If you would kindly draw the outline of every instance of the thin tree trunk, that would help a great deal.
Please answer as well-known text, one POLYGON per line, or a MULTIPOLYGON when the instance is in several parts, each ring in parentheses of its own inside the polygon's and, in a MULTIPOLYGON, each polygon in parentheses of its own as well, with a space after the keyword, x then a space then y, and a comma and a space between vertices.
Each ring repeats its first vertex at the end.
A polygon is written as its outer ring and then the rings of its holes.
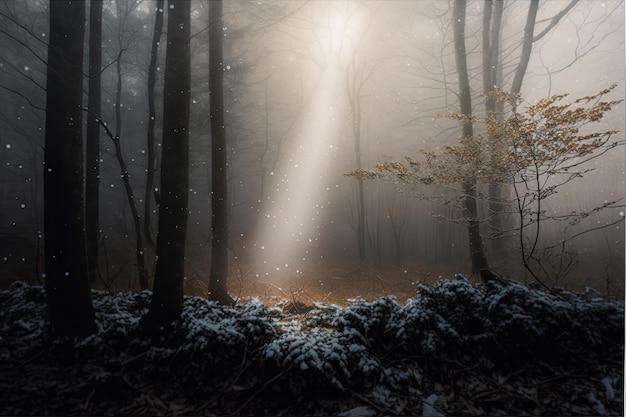
MULTIPOLYGON (((521 55, 520 57, 520 61, 517 67, 512 84, 511 91, 514 97, 517 97, 521 91, 522 82, 526 72, 530 58, 533 44, 533 36, 539 2, 539 0, 531 0, 529 7, 525 28, 521 55)), ((513 105, 515 105, 516 100, 513 100, 513 105)))
MULTIPOLYGON (((357 169, 362 169, 361 144, 361 118, 362 120, 361 108, 360 87, 357 87, 356 70, 355 71, 354 78, 350 93, 350 102, 352 109, 352 121, 354 141, 354 149, 357 169)), ((358 177, 357 182, 357 242, 359 258, 361 262, 365 260, 366 255, 365 250, 365 201, 363 179, 358 177)))
POLYGON ((157 0, 156 5, 156 11, 150 60, 148 71, 148 105, 149 109, 147 135, 147 166, 145 195, 144 214, 144 234, 148 242, 151 246, 155 245, 152 235, 152 228, 151 224, 152 214, 152 195, 154 191, 155 161, 155 137, 156 109, 154 93, 156 81, 156 70, 158 59, 158 49, 162 33, 164 9, 164 0, 157 0))
MULTIPOLYGON (((88 116, 86 136, 86 158, 87 164, 85 193, 85 217, 89 275, 92 283, 99 277, 99 206, 100 146, 100 127, 97 119, 93 116, 88 116)), ((102 11, 103 5, 101 0, 90 0, 89 49, 88 108, 91 113, 97 115, 101 114, 101 55, 102 11)))
POLYGON ((183 305, 186 231, 188 218, 189 147, 190 89, 190 0, 170 0, 168 10, 167 47, 165 59, 162 156, 161 183, 161 192, 156 249, 157 259, 154 282, 154 290, 149 311, 143 321, 144 330, 153 332, 177 319, 180 315, 183 305))
MULTIPOLYGON (((482 34, 483 42, 483 93, 485 97, 485 111, 486 117, 501 117, 497 112, 494 94, 495 89, 499 87, 500 81, 497 77, 501 71, 502 65, 500 54, 501 50, 500 34, 503 11, 503 1, 486 0, 484 10, 482 34)), ((488 187, 488 224, 491 230, 490 238, 501 238, 505 225, 505 214, 507 206, 503 196, 507 194, 506 189, 507 185, 490 183, 488 187)), ((497 255, 499 259, 503 256, 502 252, 497 255)), ((504 249, 504 245, 498 245, 499 248, 504 249)), ((496 162, 492 160, 492 165, 496 162)))
POLYGON ((48 57, 44 165, 44 230, 46 291, 51 323, 54 334, 58 336, 85 336, 96 330, 88 276, 84 215, 82 120, 82 78, 85 2, 81 0, 68 1, 51 1, 49 5, 50 21, 48 57))
MULTIPOLYGON (((472 112, 471 101, 471 94, 467 67, 465 41, 465 14, 466 4, 465 0, 455 0, 453 8, 453 25, 456 67, 459 78, 459 93, 461 113, 464 117, 462 125, 462 137, 473 137, 473 125, 471 119, 472 112)), ((469 178, 462 183, 464 197, 463 202, 465 211, 464 215, 468 225, 469 243, 473 275, 479 275, 480 269, 488 268, 481 235, 477 203, 477 183, 475 178, 469 178)))
MULTIPOLYGON (((117 70, 116 109, 116 131, 115 136, 110 138, 114 141, 116 158, 121 169, 123 182, 127 199, 131 213, 135 235, 135 254, 137 263, 139 283, 142 290, 150 289, 150 286, 145 261, 145 249, 143 245, 143 240, 140 215, 135 203, 134 194, 130 182, 130 178, 127 166, 124 159, 120 141, 122 125, 121 100, 121 96, 123 84, 121 69, 122 56, 124 49, 120 49, 116 66, 117 70)), ((120 38, 120 48, 122 46, 120 38)))
POLYGON ((226 304, 233 304, 234 300, 229 295, 227 291, 228 257, 228 207, 227 184, 227 146, 224 117, 223 92, 223 75, 224 71, 223 56, 223 45, 222 0, 211 0, 209 4, 209 77, 212 165, 212 196, 211 200, 212 212, 212 242, 210 276, 208 295, 210 299, 226 304))

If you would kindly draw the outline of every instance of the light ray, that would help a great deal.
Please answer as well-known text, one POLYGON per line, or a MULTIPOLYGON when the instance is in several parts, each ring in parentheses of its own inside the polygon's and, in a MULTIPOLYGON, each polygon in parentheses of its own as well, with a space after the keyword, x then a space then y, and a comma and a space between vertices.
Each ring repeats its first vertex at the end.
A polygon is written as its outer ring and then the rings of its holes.
POLYGON ((327 69, 321 76, 301 131, 295 139, 288 157, 284 157, 273 175, 271 195, 263 207, 260 231, 256 242, 259 257, 264 265, 262 273, 267 277, 274 278, 283 276, 286 271, 299 273, 302 269, 297 267, 298 260, 305 260, 317 241, 319 220, 327 203, 325 197, 327 190, 323 180, 330 160, 337 134, 340 109, 333 106, 340 101, 339 92, 339 74, 337 69, 327 69))
MULTIPOLYGON (((320 221, 324 215, 324 209, 331 203, 328 198, 330 182, 324 178, 331 169, 332 160, 345 111, 345 89, 341 81, 345 79, 346 61, 352 54, 356 43, 353 38, 359 26, 354 10, 347 16, 342 15, 340 8, 330 7, 326 10, 325 22, 315 37, 323 40, 317 47, 325 57, 320 61, 325 63, 316 85, 308 109, 295 132, 290 132, 294 141, 290 150, 280 157, 277 171, 269 178, 273 179, 271 195, 261 208, 261 218, 256 235, 257 266, 259 278, 276 283, 302 274, 303 266, 314 251, 320 231, 320 221)), ((346 11, 351 6, 346 2, 346 11)), ((326 4, 336 5, 335 1, 326 4)))

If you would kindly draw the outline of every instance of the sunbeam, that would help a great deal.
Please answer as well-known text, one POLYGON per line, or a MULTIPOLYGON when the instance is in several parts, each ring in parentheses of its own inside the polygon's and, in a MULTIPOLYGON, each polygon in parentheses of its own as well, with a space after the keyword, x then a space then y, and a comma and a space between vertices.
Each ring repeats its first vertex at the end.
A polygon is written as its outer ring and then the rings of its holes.
POLYGON ((345 76, 346 58, 351 56, 356 42, 355 37, 360 22, 354 12, 348 18, 344 15, 350 4, 346 2, 346 10, 329 7, 324 17, 325 22, 316 31, 316 52, 322 56, 317 62, 323 62, 320 74, 307 109, 303 114, 302 119, 289 134, 292 139, 291 148, 281 156, 277 170, 270 175, 273 179, 270 197, 263 203, 259 225, 255 239, 259 277, 274 282, 301 274, 304 262, 313 254, 325 208, 333 204, 329 197, 330 185, 325 180, 345 114, 345 86, 341 83, 345 76))
POLYGON ((338 131, 339 110, 334 106, 340 101, 339 80, 339 71, 335 68, 327 68, 320 78, 300 132, 296 133, 290 152, 282 158, 276 171, 270 176, 274 179, 270 196, 262 208, 262 218, 256 244, 261 273, 273 280, 283 276, 301 273, 301 267, 295 266, 301 261, 305 261, 315 244, 318 234, 319 221, 325 207, 331 203, 327 199, 327 187, 324 183, 325 166, 332 154, 338 131))

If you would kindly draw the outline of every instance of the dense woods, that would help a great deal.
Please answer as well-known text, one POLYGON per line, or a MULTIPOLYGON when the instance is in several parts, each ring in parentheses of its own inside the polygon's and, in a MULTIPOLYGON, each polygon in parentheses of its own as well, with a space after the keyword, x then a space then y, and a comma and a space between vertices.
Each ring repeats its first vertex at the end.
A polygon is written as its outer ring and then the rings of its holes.
MULTIPOLYGON (((112 378, 128 378, 131 365, 145 378, 127 385, 147 387, 152 378, 173 378, 166 392, 187 391, 198 372, 152 374, 153 358, 174 362, 167 349, 185 350, 190 363, 207 364, 204 353, 232 355, 221 369, 226 396, 215 412, 353 412, 359 415, 405 413, 435 416, 461 412, 464 404, 437 375, 447 367, 469 379, 509 378, 521 371, 524 387, 569 370, 571 358, 588 353, 589 367, 602 366, 607 375, 590 371, 572 379, 586 405, 572 402, 560 410, 546 404, 564 401, 560 392, 543 404, 535 392, 501 410, 504 394, 491 405, 467 402, 470 415, 488 411, 593 412, 604 414, 619 408, 621 338, 614 337, 623 326, 625 159, 624 1, 578 0, 542 1, 415 1, 32 0, 0 3, 0 295, 7 305, 0 308, 1 373, 11 374, 34 354, 33 373, 57 360, 95 365, 112 378), (88 359, 108 336, 123 347, 125 359, 108 357, 96 365, 88 359), (333 405, 310 408, 308 390, 327 389, 333 405), (106 334, 115 319, 104 318, 116 304, 125 306, 119 313, 120 333, 106 334), (30 302, 38 310, 23 321, 15 314, 30 302), (279 396, 300 397, 303 408, 289 408, 279 396), (406 383, 420 391, 413 403, 400 387, 406 383), (576 343, 546 337, 559 328, 576 343), (542 372, 525 368, 534 354, 542 372), (520 334, 534 334, 534 342, 523 343, 520 334), (605 390, 581 382, 587 377, 605 390), (473 363, 480 371, 464 373, 473 363)), ((36 406, 25 413, 109 412, 102 401, 95 408, 36 406)), ((17 414, 25 392, 12 390, 11 412, 17 414)), ((203 395, 220 393, 217 378, 203 395)), ((185 393, 191 413, 199 406, 185 393)))

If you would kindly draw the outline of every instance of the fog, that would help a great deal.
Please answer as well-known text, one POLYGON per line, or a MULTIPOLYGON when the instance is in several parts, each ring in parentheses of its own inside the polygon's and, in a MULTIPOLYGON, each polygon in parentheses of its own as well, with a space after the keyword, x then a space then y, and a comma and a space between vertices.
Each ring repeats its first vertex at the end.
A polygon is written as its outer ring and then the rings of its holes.
MULTIPOLYGON (((421 151, 442 151, 460 141, 461 122, 442 116, 460 110, 451 3, 438 0, 400 0, 250 1, 224 1, 225 126, 229 153, 229 285, 232 292, 254 296, 260 282, 276 287, 347 276, 357 270, 370 278, 388 273, 412 283, 460 273, 472 276, 467 228, 461 213, 445 201, 455 198, 454 187, 353 178, 344 174, 359 169, 373 169, 382 161, 422 157, 421 151)), ((43 272, 43 159, 48 12, 45 0, 0 2, 0 275, 3 286, 18 279, 39 282, 43 272)), ((565 213, 589 213, 575 225, 557 220, 542 222, 539 246, 558 245, 541 264, 557 285, 621 295, 624 287, 624 205, 626 173, 624 147, 619 145, 584 166, 590 171, 563 186, 547 200, 543 210, 553 217, 565 213)), ((522 109, 552 95, 565 93, 574 98, 594 95, 616 83, 607 100, 621 100, 626 95, 624 77, 624 1, 581 0, 569 11, 570 1, 540 1, 531 53, 521 88, 522 109)), ((105 0, 103 23, 102 120, 117 129, 137 204, 142 214, 146 192, 148 103, 147 75, 155 13, 152 0, 105 0), (122 82, 118 101, 118 75, 122 82)), ((187 235, 186 292, 202 294, 209 279, 211 220, 211 172, 208 76, 208 1, 192 1, 192 88, 191 92, 189 222, 187 235)), ((100 140, 100 275, 98 286, 119 290, 138 288, 133 223, 112 141, 102 132, 100 140)), ((528 2, 504 1, 498 59, 498 87, 509 92, 521 55, 528 2)), ((467 1, 465 39, 474 117, 485 118, 482 36, 484 1, 467 1)), ((532 280, 523 267, 517 238, 491 239, 487 226, 482 225, 486 254, 493 271, 524 282, 532 280)), ((597 123, 584 127, 592 131, 617 131, 609 140, 623 143, 626 114, 623 101, 597 123)), ((156 132, 157 168, 159 164, 163 93, 164 33, 158 58, 156 132)), ((347 296, 372 296, 355 284, 347 296)), ((150 274, 154 267, 154 247, 146 250, 150 274)), ((516 219, 511 214, 506 227, 515 231, 516 219)), ((485 127, 481 120, 475 123, 476 133, 485 127)), ((488 200, 478 202, 484 213, 488 200)), ((156 227, 156 205, 151 223, 156 227)))

